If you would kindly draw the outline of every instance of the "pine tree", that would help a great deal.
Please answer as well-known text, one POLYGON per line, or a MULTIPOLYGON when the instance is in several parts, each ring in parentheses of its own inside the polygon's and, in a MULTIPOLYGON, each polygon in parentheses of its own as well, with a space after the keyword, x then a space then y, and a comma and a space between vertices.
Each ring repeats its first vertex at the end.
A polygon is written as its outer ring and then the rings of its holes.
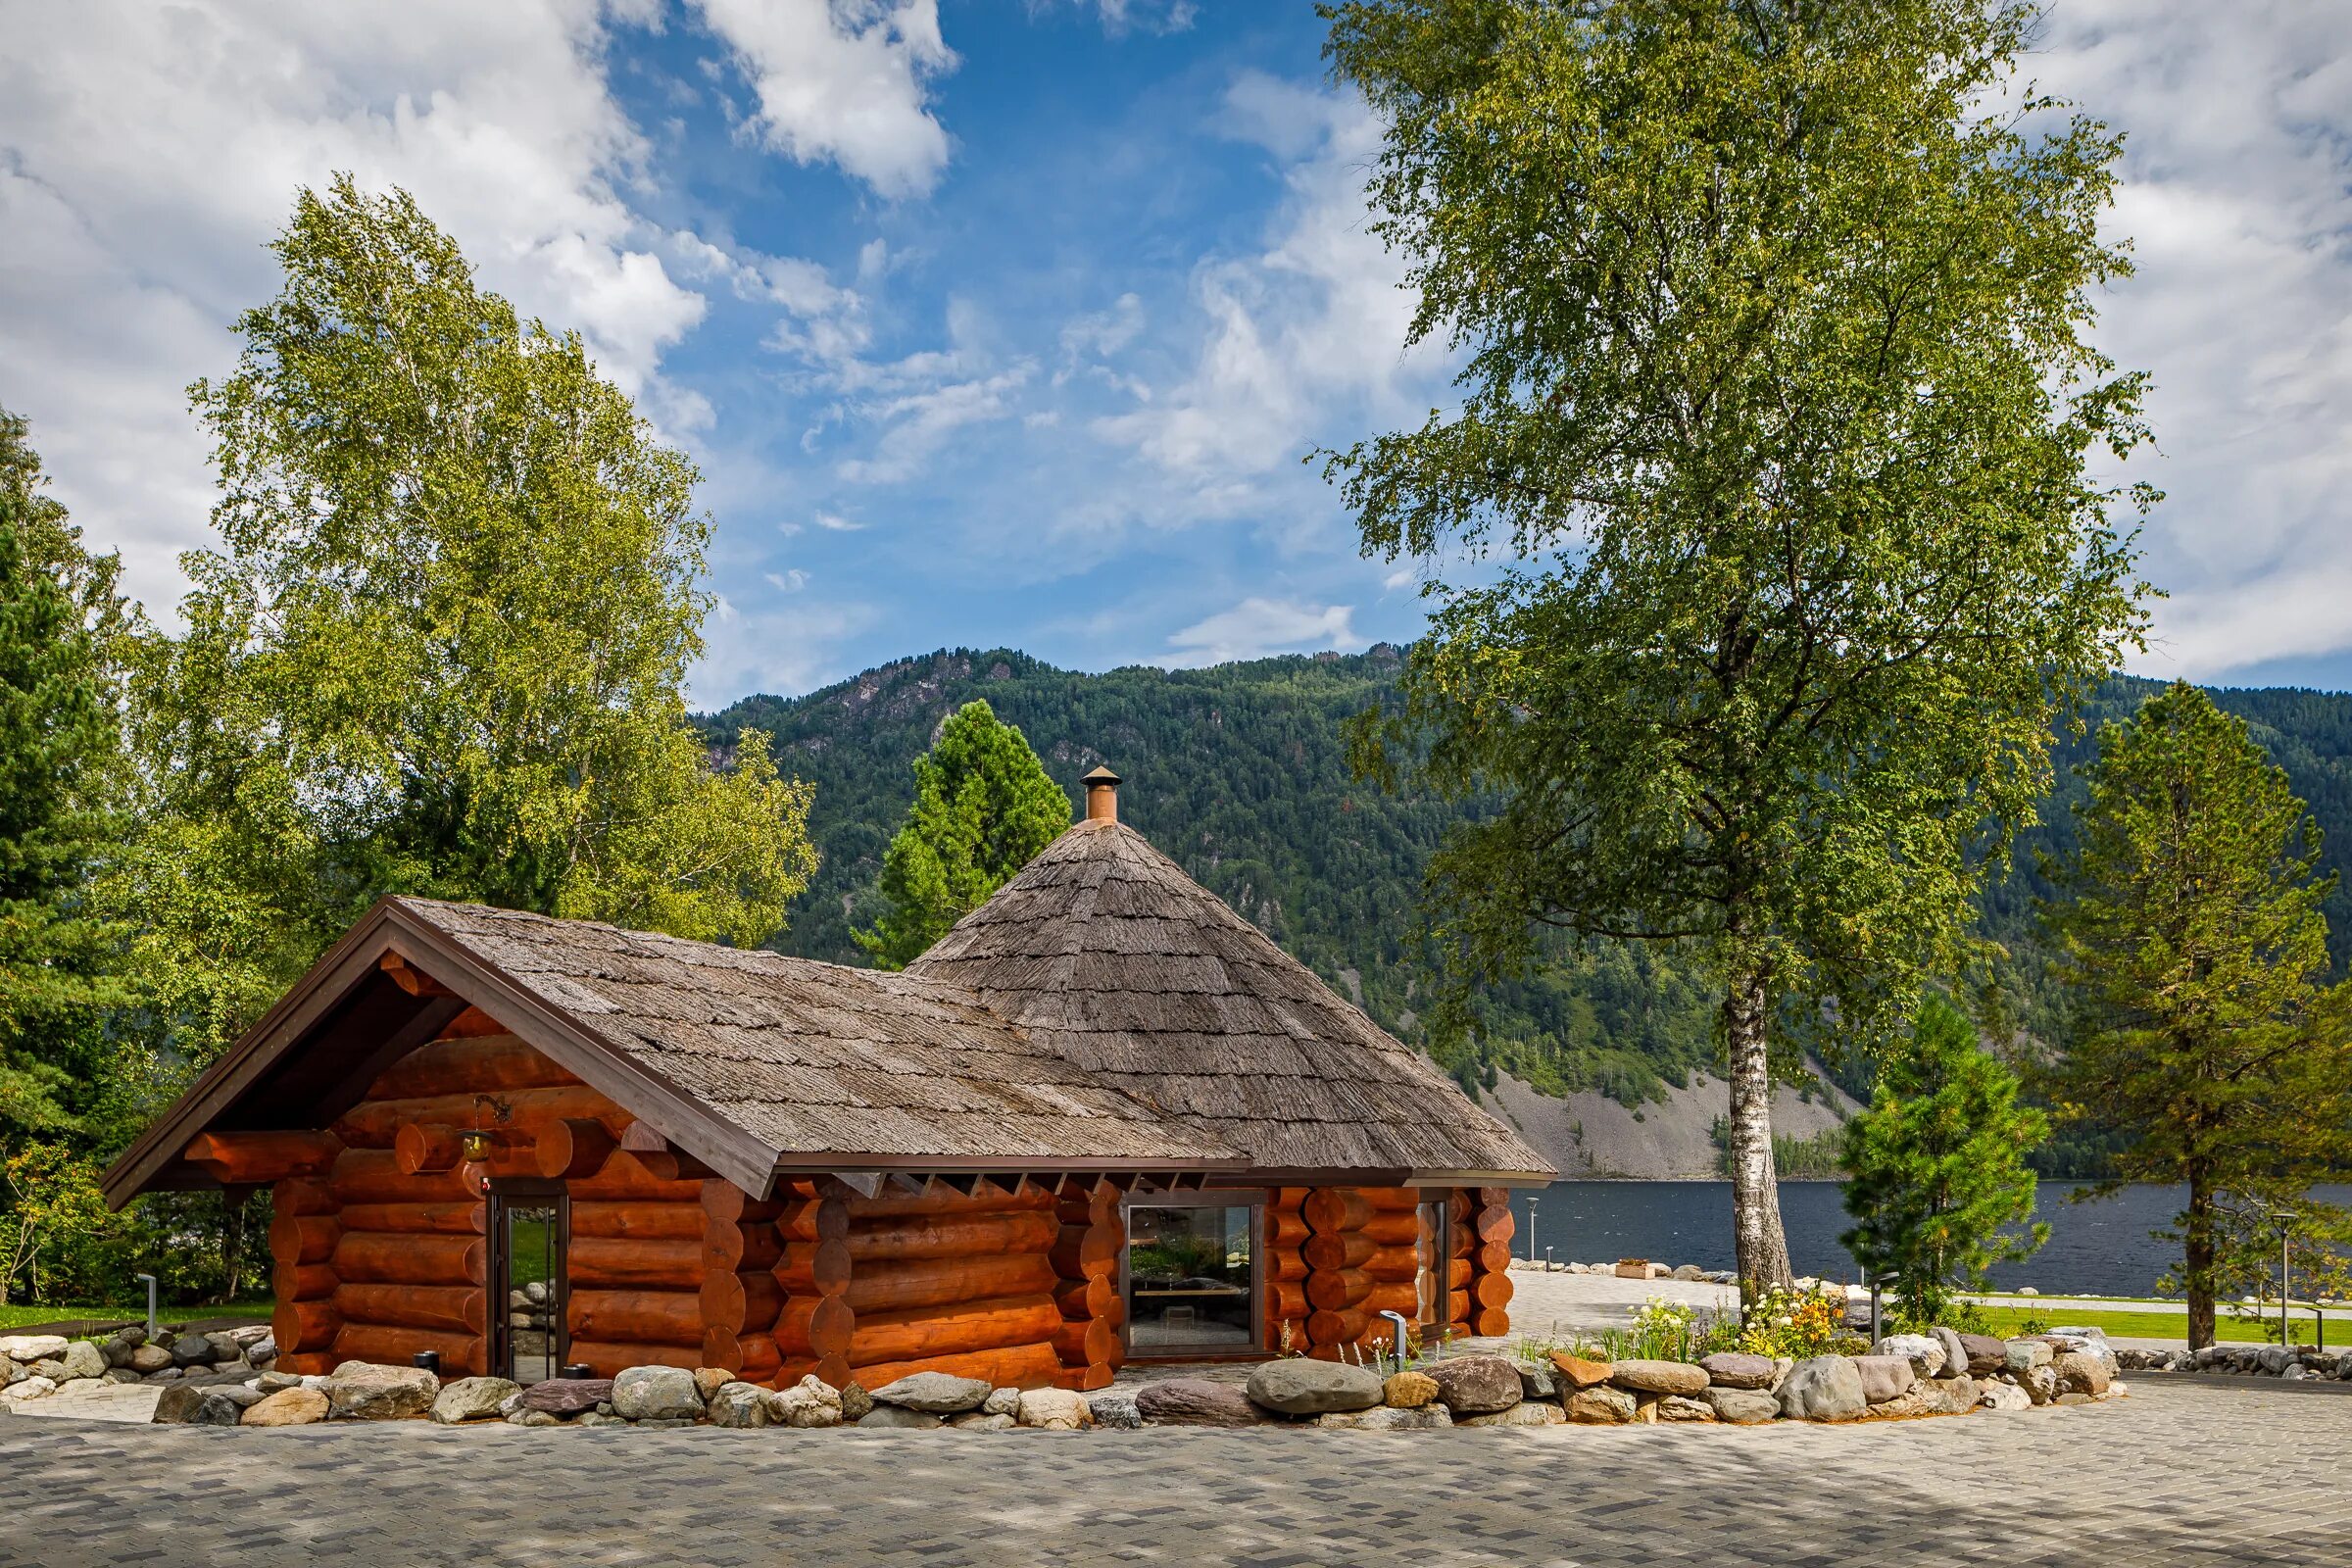
POLYGON ((44 493, 38 459, 27 444, 25 421, 0 410, 0 1142, 13 1132, 74 1134, 101 1091, 102 1010, 122 999, 119 930, 90 909, 86 881, 120 828, 111 807, 118 779, 118 731, 107 658, 124 612, 114 591, 116 561, 86 556, 63 507, 44 493))
POLYGON ((872 930, 854 933, 880 968, 902 969, 971 909, 981 904, 1058 835, 1070 823, 1070 800, 1048 773, 1019 729, 999 721, 987 701, 973 701, 948 718, 929 752, 915 760, 915 802, 885 854, 881 889, 890 906, 872 930))
POLYGON ((2317 873, 2320 832, 2240 718, 2222 712, 2202 691, 2182 681, 2148 701, 2131 720, 2102 730, 2096 759, 2083 769, 2089 795, 2076 809, 2081 842, 2071 860, 2044 866, 2067 899, 2042 910, 2060 948, 2059 974, 2077 993, 2083 1019, 2056 1080, 2062 1115, 2103 1125, 2124 1136, 2115 1179, 2185 1184, 2188 1199, 2176 1232, 2183 1252, 2175 1280, 2187 1297, 2190 1347, 2213 1343, 2216 1298, 2228 1265, 2223 1206, 2233 1192, 2308 1187, 2352 1153, 2352 987, 2328 985, 2326 900, 2334 880, 2317 873))
POLYGON ((1981 1290, 1993 1262, 2027 1256, 2043 1243, 2048 1227, 2038 1223, 2017 1230, 2034 1212, 2036 1182, 2025 1156, 2047 1136, 2048 1123, 2041 1111, 2017 1105, 2018 1080, 2000 1061, 1982 1050, 1967 1018, 1942 996, 1931 992, 1923 1001, 1908 1047, 1882 1065, 1871 1106, 1847 1121, 1843 1138, 1844 1205, 1857 1222, 1840 1240, 1871 1274, 1893 1273, 1906 1319, 1923 1329, 1938 1321, 1955 1290, 1981 1290))

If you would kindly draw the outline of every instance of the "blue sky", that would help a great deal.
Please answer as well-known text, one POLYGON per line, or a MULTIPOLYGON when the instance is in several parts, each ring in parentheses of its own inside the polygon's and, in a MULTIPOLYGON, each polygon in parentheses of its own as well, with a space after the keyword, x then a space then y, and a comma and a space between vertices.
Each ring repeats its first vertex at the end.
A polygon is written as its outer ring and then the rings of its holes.
MULTIPOLYGON (((273 287, 265 243, 298 186, 350 168, 368 184, 406 184, 523 309, 584 331, 605 368, 704 468, 718 606, 694 684, 698 702, 808 689, 892 657, 953 644, 1009 644, 1067 666, 1187 662, 1409 638, 1421 622, 1412 570, 1358 558, 1348 519, 1304 454, 1417 417, 1446 395, 1444 358, 1404 348, 1400 269, 1366 232, 1360 189, 1377 127, 1321 74, 1321 30, 1307 4, 1081 0, 412 0, 320 7, 298 0, 0 0, 14 43, 0 58, 0 402, 30 416, 62 497, 161 614, 179 594, 175 552, 205 543, 211 480, 179 388, 232 360, 226 322, 273 287)), ((2107 301, 2100 338, 2123 364, 2151 369, 2161 452, 2132 466, 2171 495, 2146 535, 2150 574, 2170 589, 2144 672, 2230 682, 2352 685, 2352 5, 2253 0, 2219 24, 2189 0, 2056 0, 2034 74, 2125 129, 2130 149, 2114 228, 2134 238, 2141 272, 2107 301)))

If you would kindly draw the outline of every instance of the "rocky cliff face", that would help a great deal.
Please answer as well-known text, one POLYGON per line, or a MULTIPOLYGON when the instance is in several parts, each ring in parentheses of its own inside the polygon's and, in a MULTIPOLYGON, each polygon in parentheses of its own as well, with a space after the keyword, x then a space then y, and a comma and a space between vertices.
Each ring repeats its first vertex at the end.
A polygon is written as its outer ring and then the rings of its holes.
MULTIPOLYGON (((1486 1100, 1560 1169, 1563 1179, 1710 1180, 1722 1175, 1710 1129, 1727 1110, 1727 1088, 1723 1080, 1695 1075, 1686 1089, 1664 1091, 1667 1098, 1631 1108, 1595 1091, 1557 1099, 1505 1074, 1486 1100)), ((1860 1105, 1825 1081, 1807 1100, 1786 1086, 1777 1093, 1773 1112, 1775 1132, 1803 1140, 1838 1126, 1860 1105)))

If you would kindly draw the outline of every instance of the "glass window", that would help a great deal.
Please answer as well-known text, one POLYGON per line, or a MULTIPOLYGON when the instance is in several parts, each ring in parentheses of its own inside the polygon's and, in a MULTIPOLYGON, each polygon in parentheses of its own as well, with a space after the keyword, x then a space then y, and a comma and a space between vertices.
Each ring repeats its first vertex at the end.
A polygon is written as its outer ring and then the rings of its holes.
POLYGON ((1128 1211, 1127 1297, 1130 1351, 1145 1356, 1195 1351, 1257 1349, 1260 1337, 1252 1263, 1253 1209, 1248 1206, 1132 1206, 1128 1211))
POLYGON ((557 1376, 564 1349, 565 1210, 556 1198, 501 1197, 495 1207, 495 1242, 499 1250, 497 1276, 504 1305, 502 1373, 526 1385, 557 1376))

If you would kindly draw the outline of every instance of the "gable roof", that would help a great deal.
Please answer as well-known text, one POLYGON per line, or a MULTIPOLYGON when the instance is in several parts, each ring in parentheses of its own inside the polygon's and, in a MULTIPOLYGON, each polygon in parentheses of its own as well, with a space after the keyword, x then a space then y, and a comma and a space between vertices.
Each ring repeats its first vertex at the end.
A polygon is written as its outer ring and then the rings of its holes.
POLYGON ((321 1126, 355 1102, 386 1065, 432 1036, 468 1002, 741 1188, 763 1195, 776 1169, 1198 1169, 1238 1165, 1238 1152, 1207 1131, 1167 1120, 1024 1034, 953 984, 524 913, 413 898, 386 898, 107 1172, 104 1191, 117 1205, 148 1187, 179 1182, 178 1152, 207 1128, 321 1126), (379 960, 393 954, 462 998, 414 998, 385 976, 379 960))
POLYGON ((939 940, 906 972, 965 987, 1035 1039, 1153 1108, 1244 1149, 1255 1168, 1276 1174, 1545 1179, 1557 1172, 1511 1129, 1471 1102, 1423 1055, 1388 1034, 1131 829, 1107 818, 1076 823, 993 897, 939 940))

